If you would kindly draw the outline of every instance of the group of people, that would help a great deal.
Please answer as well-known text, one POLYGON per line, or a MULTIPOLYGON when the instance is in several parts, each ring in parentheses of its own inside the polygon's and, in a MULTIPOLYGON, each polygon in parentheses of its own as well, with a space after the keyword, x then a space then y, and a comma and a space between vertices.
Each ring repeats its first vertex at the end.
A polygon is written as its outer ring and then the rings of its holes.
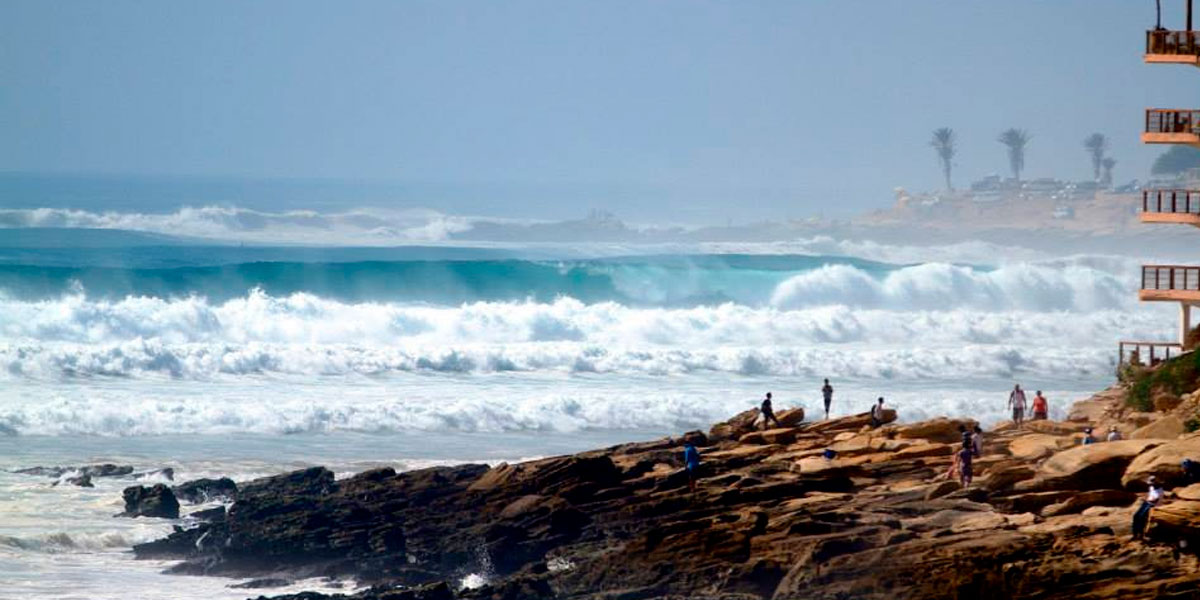
MULTIPOLYGON (((1009 396, 1008 405, 1012 412, 1012 419, 1019 428, 1023 423, 1028 406, 1025 393, 1017 383, 1009 396)), ((1044 420, 1048 419, 1048 401, 1043 395, 1041 390, 1038 390, 1032 402, 1032 406, 1033 420, 1044 420)))
POLYGON ((957 475, 962 487, 968 487, 973 479, 973 460, 982 456, 983 444, 983 431, 979 425, 975 425, 972 430, 961 423, 958 427, 961 437, 961 446, 955 451, 950 468, 945 475, 945 479, 952 479, 957 475))
MULTIPOLYGON (((772 423, 777 427, 782 427, 774 412, 772 402, 772 392, 767 392, 764 399, 760 405, 760 412, 763 418, 763 426, 765 430, 772 423)), ((828 379, 824 379, 824 383, 821 390, 824 406, 825 419, 828 419, 833 397, 833 389, 828 379)), ((884 399, 880 397, 880 405, 884 399)))

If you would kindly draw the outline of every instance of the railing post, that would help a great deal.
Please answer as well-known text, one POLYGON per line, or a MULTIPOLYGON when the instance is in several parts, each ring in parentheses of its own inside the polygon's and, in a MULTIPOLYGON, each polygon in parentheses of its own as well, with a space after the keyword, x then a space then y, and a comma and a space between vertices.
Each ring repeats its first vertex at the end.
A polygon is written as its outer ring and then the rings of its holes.
POLYGON ((1177 194, 1173 190, 1171 198, 1171 212, 1176 214, 1177 210, 1177 194))

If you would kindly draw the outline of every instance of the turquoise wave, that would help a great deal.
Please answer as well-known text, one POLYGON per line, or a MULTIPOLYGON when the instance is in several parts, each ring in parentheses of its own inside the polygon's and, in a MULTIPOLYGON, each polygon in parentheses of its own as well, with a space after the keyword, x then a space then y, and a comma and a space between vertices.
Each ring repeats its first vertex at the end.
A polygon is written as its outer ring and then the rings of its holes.
MULTIPOLYGON (((349 302, 411 302, 445 306, 478 301, 548 301, 568 296, 587 303, 612 302, 642 306, 683 306, 725 303, 764 304, 779 283, 798 273, 833 264, 846 264, 879 275, 898 267, 850 258, 825 256, 701 255, 667 255, 575 260, 476 259, 398 260, 337 260, 344 257, 315 256, 311 258, 335 260, 261 260, 236 262, 237 249, 221 250, 222 264, 193 264, 171 267, 111 266, 113 260, 47 254, 0 257, 0 294, 22 300, 48 299, 82 293, 91 298, 111 299, 138 296, 169 298, 201 296, 217 302, 244 296, 249 290, 259 289, 275 297, 303 293, 349 302)), ((163 255, 129 257, 127 263, 169 264, 172 255, 182 262, 187 249, 160 249, 163 255)))

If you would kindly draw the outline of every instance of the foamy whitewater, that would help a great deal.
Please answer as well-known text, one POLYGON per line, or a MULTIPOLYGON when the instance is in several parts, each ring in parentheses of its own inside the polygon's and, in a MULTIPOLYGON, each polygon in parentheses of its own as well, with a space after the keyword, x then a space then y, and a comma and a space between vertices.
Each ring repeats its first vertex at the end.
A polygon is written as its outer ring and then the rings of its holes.
MULTIPOLYGON (((975 416, 988 425, 1002 418, 1007 391, 1015 382, 1047 392, 1055 415, 1112 380, 1116 340, 1170 338, 1173 312, 1136 302, 1137 261, 1105 256, 1052 257, 992 246, 924 248, 842 243, 828 238, 787 244, 731 244, 663 254, 659 248, 587 253, 540 248, 334 249, 154 245, 131 249, 0 248, 0 598, 245 598, 261 592, 228 588, 233 580, 162 575, 164 564, 133 561, 130 546, 169 533, 171 521, 113 518, 122 508, 120 493, 134 478, 98 478, 89 490, 11 471, 36 465, 131 464, 139 472, 173 466, 177 482, 203 476, 256 477, 321 463, 344 475, 380 464, 405 469, 469 461, 497 462, 573 451, 700 428, 757 404, 764 391, 773 391, 777 407, 802 406, 818 417, 820 379, 828 376, 836 389, 833 416, 863 411, 881 395, 908 421, 942 414, 975 416), (842 254, 788 253, 780 249, 839 248, 842 254)), ((70 224, 136 226, 135 217, 58 211, 0 213, 0 222, 19 227, 70 224)), ((188 228, 245 225, 247 213, 209 211, 188 228)), ((188 214, 149 219, 148 231, 169 230, 188 214)), ((379 222, 344 214, 334 221, 377 229, 379 222)), ((327 588, 331 582, 309 581, 277 591, 327 588)), ((287 227, 305 226, 304 215, 292 214, 287 227)))

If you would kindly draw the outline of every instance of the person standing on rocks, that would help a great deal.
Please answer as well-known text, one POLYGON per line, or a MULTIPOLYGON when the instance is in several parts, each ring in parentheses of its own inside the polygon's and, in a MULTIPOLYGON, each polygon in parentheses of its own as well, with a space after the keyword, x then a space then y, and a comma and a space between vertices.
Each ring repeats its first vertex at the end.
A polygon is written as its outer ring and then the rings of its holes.
POLYGON ((824 379, 824 384, 821 390, 823 396, 825 415, 825 419, 828 420, 829 416, 833 392, 834 391, 828 379, 824 379))
POLYGON ((1047 400, 1043 395, 1041 390, 1038 390, 1032 402, 1033 420, 1048 420, 1048 404, 1047 400))
POLYGON ((963 488, 968 487, 972 481, 973 473, 972 467, 973 455, 973 450, 969 445, 959 449, 959 463, 960 481, 963 488))
POLYGON ((696 447, 690 442, 686 442, 684 446, 684 460, 688 478, 689 491, 694 493, 696 488, 696 481, 700 464, 700 454, 696 447))
POLYGON ((1016 426, 1020 427, 1023 423, 1026 406, 1026 398, 1024 392, 1018 383, 1010 394, 1008 404, 1012 411, 1012 418, 1016 426))
POLYGON ((1147 481, 1149 489, 1146 498, 1133 516, 1132 527, 1133 539, 1141 539, 1144 535, 1151 511, 1157 503, 1162 498, 1162 488, 1158 485, 1154 476, 1150 476, 1147 481))
POLYGON ((982 453, 982 436, 983 432, 980 426, 976 425, 973 430, 972 437, 972 450, 975 458, 981 457, 982 453))
POLYGON ((773 412, 772 401, 772 393, 767 391, 766 396, 761 405, 761 412, 763 416, 763 426, 764 430, 768 429, 770 421, 773 421, 776 427, 783 427, 773 412))
POLYGON ((1097 441, 1093 435, 1093 430, 1091 427, 1087 427, 1083 430, 1085 434, 1081 441, 1082 445, 1089 445, 1094 443, 1097 441))
POLYGON ((878 428, 884 423, 884 397, 879 397, 876 405, 873 405, 870 412, 870 424, 872 428, 878 428))

